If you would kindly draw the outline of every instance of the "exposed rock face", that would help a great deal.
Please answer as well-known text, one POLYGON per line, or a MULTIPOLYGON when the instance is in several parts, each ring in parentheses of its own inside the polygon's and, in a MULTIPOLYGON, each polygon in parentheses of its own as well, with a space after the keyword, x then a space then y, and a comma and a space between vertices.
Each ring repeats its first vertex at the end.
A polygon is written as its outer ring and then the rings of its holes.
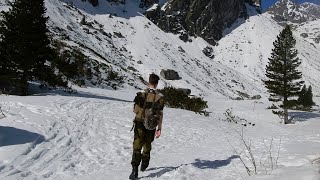
POLYGON ((281 0, 267 10, 268 13, 272 14, 274 19, 278 22, 282 22, 286 23, 286 21, 288 21, 294 23, 301 23, 309 21, 312 21, 320 18, 320 6, 315 4, 309 3, 298 4, 293 2, 290 0, 281 0))
POLYGON ((181 79, 179 75, 176 71, 170 69, 166 70, 162 69, 164 70, 161 70, 160 74, 164 79, 169 80, 177 80, 181 79))
MULTIPOLYGON (((142 8, 150 7, 151 5, 159 3, 159 0, 140 0, 140 2, 139 7, 142 8)), ((116 4, 126 4, 126 0, 106 0, 109 2, 116 4)), ((99 1, 97 0, 89 0, 92 1, 99 1)))
POLYGON ((109 2, 117 4, 125 4, 126 2, 126 0, 106 0, 109 2))
POLYGON ((150 7, 151 5, 159 3, 159 0, 141 0, 139 7, 141 8, 150 7))
POLYGON ((98 6, 99 3, 98 0, 87 0, 94 6, 98 6))
POLYGON ((167 3, 163 10, 159 7, 153 9, 146 12, 146 16, 156 24, 162 29, 167 32, 171 32, 177 34, 179 34, 181 39, 185 41, 189 41, 189 36, 199 36, 203 38, 208 42, 214 46, 216 40, 222 39, 222 34, 224 29, 232 24, 237 18, 242 17, 246 17, 246 11, 245 2, 250 2, 253 6, 255 3, 250 0, 182 0, 172 0, 167 3))

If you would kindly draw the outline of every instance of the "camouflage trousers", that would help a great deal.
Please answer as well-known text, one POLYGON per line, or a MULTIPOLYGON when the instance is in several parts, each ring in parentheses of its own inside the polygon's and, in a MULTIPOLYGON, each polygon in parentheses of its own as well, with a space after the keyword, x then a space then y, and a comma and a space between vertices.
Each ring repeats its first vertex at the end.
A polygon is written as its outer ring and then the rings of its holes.
POLYGON ((134 132, 133 151, 132 160, 131 162, 132 166, 139 166, 141 161, 145 164, 149 164, 150 158, 150 154, 152 147, 151 143, 153 142, 155 134, 155 130, 147 130, 144 126, 142 122, 136 122, 135 125, 134 132), (142 154, 141 152, 142 149, 142 154))

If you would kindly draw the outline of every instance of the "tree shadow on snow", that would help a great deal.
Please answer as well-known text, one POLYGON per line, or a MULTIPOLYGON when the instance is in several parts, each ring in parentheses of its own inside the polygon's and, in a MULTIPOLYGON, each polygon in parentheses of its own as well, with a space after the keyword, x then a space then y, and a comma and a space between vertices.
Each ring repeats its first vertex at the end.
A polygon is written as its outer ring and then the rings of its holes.
POLYGON ((45 140, 44 136, 36 133, 30 132, 25 130, 19 129, 12 127, 8 127, 0 126, 0 147, 6 146, 23 144, 30 143, 38 144, 44 141, 45 140))
POLYGON ((99 99, 116 101, 125 102, 127 103, 134 102, 132 101, 121 99, 110 97, 105 96, 103 95, 93 94, 88 92, 80 91, 79 90, 74 92, 66 92, 65 89, 52 89, 45 87, 41 88, 40 89, 39 84, 33 83, 29 83, 29 91, 30 95, 34 96, 38 96, 57 95, 63 96, 78 97, 95 99, 99 99))
POLYGON ((105 96, 101 95, 92 94, 87 92, 78 91, 75 93, 62 93, 58 95, 66 96, 79 97, 86 98, 99 99, 115 101, 116 101, 124 102, 129 103, 134 101, 130 101, 122 99, 121 99, 110 97, 105 96))
POLYGON ((319 113, 309 112, 300 112, 296 111, 298 112, 289 112, 288 114, 293 121, 307 121, 307 120, 316 118, 320 118, 320 114, 319 113))
POLYGON ((158 172, 152 173, 145 177, 159 177, 166 173, 173 171, 183 166, 186 166, 191 165, 194 167, 201 169, 216 169, 225 166, 229 165, 233 159, 236 159, 240 157, 236 155, 232 155, 232 156, 225 160, 216 160, 212 161, 208 160, 195 159, 195 162, 186 164, 182 164, 178 166, 174 167, 175 166, 160 167, 150 168, 145 171, 148 171, 159 170, 158 172))

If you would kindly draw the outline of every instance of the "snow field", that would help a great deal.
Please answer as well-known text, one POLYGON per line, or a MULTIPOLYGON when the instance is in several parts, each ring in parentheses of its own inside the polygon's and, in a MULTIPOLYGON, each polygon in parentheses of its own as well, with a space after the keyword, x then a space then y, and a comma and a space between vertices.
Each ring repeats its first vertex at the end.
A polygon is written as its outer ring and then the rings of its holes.
MULTIPOLYGON (((210 45, 200 38, 195 39, 190 43, 184 43, 175 35, 164 32, 138 13, 135 0, 125 6, 111 6, 104 0, 101 7, 93 8, 88 3, 77 0, 46 0, 47 13, 50 18, 49 25, 52 31, 67 36, 63 41, 70 45, 79 47, 83 44, 82 50, 89 57, 108 64, 125 75, 139 87, 143 88, 143 84, 136 79, 140 76, 146 80, 150 72, 160 73, 161 69, 175 69, 183 79, 176 81, 161 81, 160 88, 172 85, 176 87, 190 88, 193 94, 202 96, 209 104, 210 117, 204 117, 188 111, 166 108, 164 112, 164 125, 162 137, 154 141, 150 168, 139 175, 146 179, 221 179, 225 180, 244 179, 306 179, 319 180, 319 164, 312 164, 313 160, 319 158, 320 140, 320 116, 318 111, 310 113, 290 112, 298 122, 291 125, 282 125, 277 117, 265 108, 272 104, 266 100, 267 95, 261 80, 272 48, 272 43, 282 28, 267 14, 251 16, 247 21, 240 21, 227 31, 225 36, 214 49, 215 58, 211 59, 202 54, 202 49, 210 45), (234 114, 255 124, 244 129, 246 139, 252 140, 252 151, 259 162, 272 138, 274 143, 272 151, 276 155, 281 138, 278 165, 280 167, 267 176, 264 168, 259 167, 257 176, 248 177, 236 153, 232 150, 231 145, 241 152, 241 143, 235 130, 241 130, 242 126, 228 123, 218 120, 225 118, 223 113, 231 107, 234 114), (229 99, 239 96, 237 91, 245 92, 251 96, 259 94, 264 98, 258 100, 233 101, 229 99), (93 27, 83 26, 79 23, 84 15, 93 27), (130 66, 138 71, 123 71, 130 66), (115 33, 120 33, 124 38, 116 37, 115 33), (105 36, 102 31, 112 34, 105 36), (106 58, 98 57, 95 52, 106 58), (63 30, 56 32, 57 27, 63 30)), ((0 96, 0 101, 8 117, 0 120, 0 139, 0 179, 127 179, 131 169, 131 159, 133 134, 130 130, 132 126, 132 101, 137 90, 126 84, 122 90, 115 91, 91 88, 86 89, 78 88, 79 94, 51 93, 41 93, 28 97, 0 96)), ((319 23, 313 22, 297 28, 295 35, 302 62, 301 69, 305 81, 313 87, 314 95, 319 95, 320 84, 318 80, 319 68, 319 44, 312 45, 310 38, 304 39, 299 35, 306 30, 313 34, 319 23)), ((0 6, 1 10, 6 10, 7 6, 0 6)), ((314 100, 319 104, 319 97, 314 100)))
MULTIPOLYGON (((13 96, 0 96, 7 110, 7 117, 0 120, 0 127, 12 127, 26 131, 25 136, 34 133, 44 137, 42 141, 29 140, 23 144, 17 143, 12 146, 1 146, 0 173, 0 179, 106 179, 127 179, 131 169, 130 160, 131 160, 133 133, 130 131, 134 115, 132 111, 132 102, 135 92, 126 90, 114 91, 95 89, 79 89, 79 94, 62 94, 58 95, 44 94, 22 98, 13 96)), ((227 101, 217 100, 210 117, 204 117, 188 111, 166 108, 164 112, 164 124, 162 136, 153 143, 152 157, 149 168, 146 172, 140 173, 140 177, 148 179, 236 179, 249 178, 237 155, 233 152, 231 145, 240 150, 241 143, 235 130, 240 130, 241 126, 220 121, 224 118, 223 112, 228 108, 233 108, 234 114, 257 125, 244 128, 245 138, 252 140, 252 149, 257 159, 261 158, 271 138, 274 138, 274 153, 277 152, 279 141, 281 137, 279 167, 272 176, 263 176, 264 170, 259 168, 259 176, 249 177, 253 179, 278 177, 287 178, 282 173, 293 172, 297 169, 295 177, 318 177, 316 165, 312 165, 311 161, 319 157, 320 139, 319 124, 320 113, 295 114, 302 120, 292 125, 281 125, 276 117, 269 110, 265 110, 267 103, 263 101, 227 101)), ((5 139, 11 138, 4 134, 5 139)))

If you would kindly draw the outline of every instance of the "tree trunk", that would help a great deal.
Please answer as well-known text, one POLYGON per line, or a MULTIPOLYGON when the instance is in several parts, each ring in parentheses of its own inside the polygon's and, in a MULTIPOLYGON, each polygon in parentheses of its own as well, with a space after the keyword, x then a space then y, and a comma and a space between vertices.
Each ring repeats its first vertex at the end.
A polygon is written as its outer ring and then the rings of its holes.
POLYGON ((285 106, 284 109, 284 124, 288 124, 289 123, 288 116, 288 110, 285 106))
POLYGON ((20 91, 22 96, 27 96, 28 94, 28 81, 26 75, 23 75, 22 79, 21 77, 20 86, 20 91))
POLYGON ((289 123, 288 116, 288 101, 287 97, 284 97, 283 107, 284 113, 284 124, 288 124, 289 123))

